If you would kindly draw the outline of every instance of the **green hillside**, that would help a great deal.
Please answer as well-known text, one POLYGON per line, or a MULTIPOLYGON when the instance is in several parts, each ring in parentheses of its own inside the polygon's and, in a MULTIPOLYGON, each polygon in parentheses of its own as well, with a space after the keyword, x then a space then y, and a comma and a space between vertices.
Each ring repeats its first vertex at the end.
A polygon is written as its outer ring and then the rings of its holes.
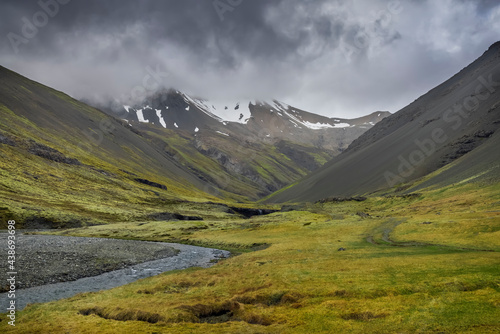
POLYGON ((0 198, 3 215, 16 218, 19 222, 28 221, 38 221, 44 226, 63 226, 69 224, 91 224, 105 221, 122 220, 131 215, 139 215, 153 207, 174 201, 205 201, 213 197, 203 192, 207 185, 195 175, 187 171, 178 163, 166 154, 157 150, 140 134, 133 132, 128 125, 117 120, 66 95, 25 78, 4 68, 0 68, 0 198))

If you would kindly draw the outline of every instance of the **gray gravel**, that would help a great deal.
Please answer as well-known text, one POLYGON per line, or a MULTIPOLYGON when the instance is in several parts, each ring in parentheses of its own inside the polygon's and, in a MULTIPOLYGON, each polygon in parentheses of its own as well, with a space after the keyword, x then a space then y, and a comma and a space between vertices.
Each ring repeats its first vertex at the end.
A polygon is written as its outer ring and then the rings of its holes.
MULTIPOLYGON (((156 275, 166 271, 195 267, 208 267, 212 265, 219 259, 231 256, 229 252, 220 250, 179 244, 92 238, 81 238, 43 235, 22 235, 17 231, 16 250, 25 255, 16 259, 17 280, 23 279, 24 289, 16 283, 16 309, 20 310, 30 303, 40 303, 70 297, 78 293, 96 291, 107 289, 130 283, 138 279, 156 275), (96 274, 114 266, 122 267, 132 262, 139 263, 122 269, 96 274), (151 257, 155 258, 162 257, 152 261, 143 260, 151 257), (35 284, 43 281, 45 285, 35 284), (67 278, 79 278, 71 281, 67 278), (30 288, 26 288, 27 284, 32 284, 30 288), (89 260, 95 262, 89 265, 89 260), (101 268, 98 263, 104 264, 101 268), (101 262, 96 261, 97 257, 101 262)), ((0 307, 6 307, 8 302, 7 293, 0 293, 0 307)), ((6 248, 6 235, 0 233, 2 248, 6 248)), ((0 266, 2 273, 7 273, 6 258, 0 266)))
MULTIPOLYGON (((17 285, 19 289, 59 282, 70 281, 85 277, 98 275, 102 273, 124 268, 135 264, 176 255, 177 251, 163 243, 97 238, 88 238, 42 235, 25 235, 19 229, 16 233, 16 254, 15 271, 17 271, 17 285)), ((0 261, 0 268, 2 283, 6 278, 4 274, 12 270, 7 270, 7 233, 0 233, 0 244, 6 260, 0 261)), ((6 291, 4 284, 1 285, 0 292, 6 291)))

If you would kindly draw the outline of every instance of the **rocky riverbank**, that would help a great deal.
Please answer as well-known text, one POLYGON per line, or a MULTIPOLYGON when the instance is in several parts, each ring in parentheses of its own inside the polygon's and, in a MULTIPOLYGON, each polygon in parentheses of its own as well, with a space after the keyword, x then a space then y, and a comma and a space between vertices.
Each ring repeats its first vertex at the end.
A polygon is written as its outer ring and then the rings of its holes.
MULTIPOLYGON (((31 235, 16 231, 16 261, 14 266, 17 273, 17 288, 21 289, 59 282, 72 281, 84 277, 94 276, 140 263, 175 256, 179 251, 163 243, 139 241, 96 238, 87 238, 44 235, 31 235)), ((7 270, 7 233, 0 233, 0 243, 5 260, 0 261, 0 270, 3 276, 11 270, 7 270)), ((0 291, 6 291, 6 284, 2 284, 0 291)), ((6 283, 6 277, 2 277, 2 281, 6 283)))

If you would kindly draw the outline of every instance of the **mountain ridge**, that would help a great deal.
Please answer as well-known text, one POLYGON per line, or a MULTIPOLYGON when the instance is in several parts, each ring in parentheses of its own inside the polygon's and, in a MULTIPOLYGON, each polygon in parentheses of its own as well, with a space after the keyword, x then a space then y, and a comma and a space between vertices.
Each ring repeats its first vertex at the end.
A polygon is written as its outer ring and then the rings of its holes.
MULTIPOLYGON (((318 130, 320 134, 324 134, 326 129, 348 129, 351 138, 356 137, 382 119, 391 114, 386 111, 377 111, 367 115, 351 119, 328 117, 312 113, 275 100, 265 102, 259 100, 240 102, 213 103, 207 100, 193 98, 175 89, 170 89, 157 92, 142 102, 133 106, 117 104, 113 106, 104 104, 94 105, 115 116, 125 120, 143 123, 151 123, 168 129, 189 131, 196 133, 205 127, 223 134, 230 132, 236 132, 248 138, 254 137, 259 139, 263 136, 272 137, 276 140, 286 139, 291 140, 300 140, 304 132, 297 134, 297 130, 318 130), (231 112, 234 116, 228 116, 231 112), (352 128, 357 128, 355 132, 352 128)), ((314 141, 307 136, 303 143, 314 141)), ((348 145, 339 145, 343 150, 348 145)), ((335 145, 330 145, 328 149, 333 149, 335 145)))

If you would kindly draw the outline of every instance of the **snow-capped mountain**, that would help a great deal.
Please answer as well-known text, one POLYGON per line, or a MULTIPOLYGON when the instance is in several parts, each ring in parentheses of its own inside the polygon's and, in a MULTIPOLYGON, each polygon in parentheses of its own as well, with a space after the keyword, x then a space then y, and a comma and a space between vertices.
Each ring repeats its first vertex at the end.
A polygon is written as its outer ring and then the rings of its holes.
POLYGON ((229 137, 234 136, 252 141, 275 142, 283 139, 306 144, 312 144, 316 146, 338 151, 345 149, 349 143, 389 114, 388 112, 377 112, 361 118, 353 119, 330 118, 305 111, 275 100, 271 101, 210 101, 192 97, 175 90, 170 90, 157 93, 143 103, 133 106, 124 105, 118 116, 132 123, 150 123, 167 129, 188 131, 194 134, 210 132, 229 137))

